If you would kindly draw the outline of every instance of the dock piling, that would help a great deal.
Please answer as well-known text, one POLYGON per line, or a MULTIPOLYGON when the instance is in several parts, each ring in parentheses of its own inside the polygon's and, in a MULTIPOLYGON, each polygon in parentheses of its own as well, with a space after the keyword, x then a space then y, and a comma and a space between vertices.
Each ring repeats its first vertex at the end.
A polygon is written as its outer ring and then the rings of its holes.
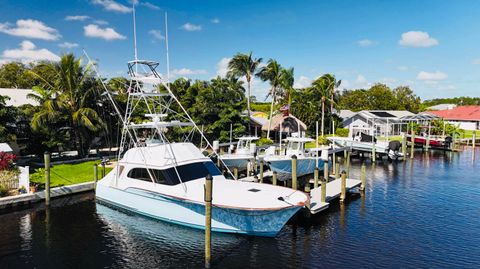
POLYGON ((340 176, 340 164, 338 161, 335 166, 335 179, 338 179, 340 176))
POLYGON ((277 172, 275 171, 273 171, 272 179, 272 183, 275 187, 277 184, 277 172))
POLYGON ((294 155, 292 157, 292 189, 296 190, 298 189, 297 182, 297 157, 298 156, 294 155))
POLYGON ((347 155, 347 159, 346 168, 347 177, 349 176, 350 164, 351 151, 348 151, 347 155))
POLYGON ((375 142, 373 142, 372 149, 372 155, 371 159, 372 157, 372 162, 376 162, 376 147, 375 142))
POLYGON ((340 202, 344 202, 346 198, 346 183, 347 175, 345 171, 342 171, 341 180, 341 189, 340 202))
POLYGON ((414 157, 414 153, 415 137, 415 131, 412 130, 411 139, 411 146, 410 159, 413 159, 414 157))
POLYGON ((50 160, 50 154, 47 150, 44 154, 45 175, 45 202, 46 206, 49 206, 50 202, 50 167, 51 169, 50 160))
POLYGON ((473 132, 472 143, 472 148, 475 149, 476 145, 476 131, 473 132))
POLYGON ((314 188, 317 188, 318 187, 319 179, 319 171, 318 167, 315 167, 314 172, 314 188))
POLYGON ((364 191, 366 186, 366 166, 364 162, 361 166, 361 171, 360 178, 361 182, 360 191, 364 191))
POLYGON ((205 204, 205 268, 209 269, 211 266, 211 234, 212 202, 213 180, 212 175, 208 174, 205 181, 205 194, 204 198, 205 204))
POLYGON ((329 168, 328 161, 327 161, 325 162, 324 163, 324 178, 328 183, 329 179, 329 168))
POLYGON ((402 153, 404 157, 403 159, 405 160, 406 153, 407 149, 406 144, 406 137, 405 133, 402 133, 402 153))
POLYGON ((95 162, 93 166, 94 172, 94 189, 96 189, 97 182, 98 180, 98 164, 96 163, 95 162))
POLYGON ((264 161, 262 161, 264 160, 260 161, 260 183, 263 183, 264 175, 264 161))
POLYGON ((323 178, 321 184, 321 195, 320 199, 322 203, 326 203, 326 187, 328 180, 325 178, 323 178))

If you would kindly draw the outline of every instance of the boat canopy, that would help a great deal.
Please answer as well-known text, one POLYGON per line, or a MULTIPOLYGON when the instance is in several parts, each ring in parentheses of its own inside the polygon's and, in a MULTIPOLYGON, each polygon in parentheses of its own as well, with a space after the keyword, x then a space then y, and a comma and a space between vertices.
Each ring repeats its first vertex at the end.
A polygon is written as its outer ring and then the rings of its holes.
POLYGON ((176 164, 180 165, 183 164, 199 161, 212 161, 207 157, 205 157, 192 143, 172 143, 170 144, 159 144, 154 146, 144 147, 137 147, 129 149, 122 158, 119 163, 121 165, 126 165, 130 164, 137 165, 140 167, 156 168, 170 167, 176 164), (173 156, 172 152, 176 153, 173 156))

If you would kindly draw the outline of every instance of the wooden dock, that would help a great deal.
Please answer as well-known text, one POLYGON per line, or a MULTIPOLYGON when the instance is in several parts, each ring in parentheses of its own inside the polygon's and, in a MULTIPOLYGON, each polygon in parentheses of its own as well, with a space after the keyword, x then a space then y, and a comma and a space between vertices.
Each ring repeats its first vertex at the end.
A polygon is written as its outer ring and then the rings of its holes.
MULTIPOLYGON (((322 203, 321 200, 321 188, 320 186, 311 190, 311 203, 310 201, 311 208, 310 210, 312 214, 318 213, 328 208, 329 202, 339 197, 341 193, 341 178, 339 178, 334 180, 327 183, 326 188, 326 202, 322 203)), ((348 191, 361 185, 361 180, 353 179, 346 179, 346 190, 348 191)))

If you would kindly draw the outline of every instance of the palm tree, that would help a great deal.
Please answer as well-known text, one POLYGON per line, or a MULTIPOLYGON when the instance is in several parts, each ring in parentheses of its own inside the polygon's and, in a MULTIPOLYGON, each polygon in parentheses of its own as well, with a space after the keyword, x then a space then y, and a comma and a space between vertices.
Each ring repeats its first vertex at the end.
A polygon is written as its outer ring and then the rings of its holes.
MULTIPOLYGON (((325 76, 328 82, 328 88, 330 92, 330 114, 332 117, 335 101, 335 93, 336 89, 340 86, 341 82, 341 80, 339 80, 337 81, 334 75, 328 74, 323 75, 325 76)), ((333 119, 331 119, 332 127, 331 132, 334 133, 333 119)))
POLYGON ((285 90, 285 94, 284 98, 286 99, 289 109, 290 109, 292 98, 294 79, 294 68, 292 67, 288 69, 282 69, 281 78, 281 87, 285 90))
POLYGON ((270 95, 272 97, 271 106, 270 112, 269 125, 267 133, 267 138, 269 138, 273 113, 273 106, 276 100, 276 96, 281 95, 282 72, 282 68, 280 64, 276 61, 270 58, 267 65, 261 68, 259 72, 256 75, 263 81, 270 81, 271 88, 267 96, 267 99, 270 95))
POLYGON ((241 77, 245 76, 247 83, 247 104, 248 126, 248 131, 250 134, 250 116, 251 110, 250 106, 251 84, 251 80, 255 73, 258 67, 262 60, 262 58, 252 58, 252 51, 248 54, 237 53, 229 62, 228 67, 229 70, 227 74, 228 76, 241 77))
MULTIPOLYGON (((72 54, 67 54, 62 56, 59 62, 53 64, 54 75, 52 81, 48 81, 40 75, 33 72, 34 75, 43 81, 43 85, 35 90, 38 99, 48 97, 50 98, 42 104, 40 111, 34 114, 31 121, 31 125, 34 130, 38 130, 50 123, 55 122, 61 119, 65 120, 66 127, 71 129, 75 138, 75 145, 80 156, 85 156, 85 151, 88 131, 95 132, 103 128, 104 124, 94 109, 90 107, 94 104, 92 96, 94 90, 97 85, 97 81, 93 77, 88 65, 83 67, 80 59, 76 59, 72 54), (53 93, 49 97, 47 93, 53 93)), ((30 98, 36 98, 31 95, 30 98)))
POLYGON ((332 76, 328 74, 325 74, 314 81, 312 82, 312 86, 310 90, 315 96, 320 98, 321 102, 321 107, 322 111, 321 118, 321 135, 324 136, 324 121, 325 107, 325 103, 327 100, 331 102, 334 100, 330 99, 331 93, 331 89, 333 86, 331 78, 332 76))

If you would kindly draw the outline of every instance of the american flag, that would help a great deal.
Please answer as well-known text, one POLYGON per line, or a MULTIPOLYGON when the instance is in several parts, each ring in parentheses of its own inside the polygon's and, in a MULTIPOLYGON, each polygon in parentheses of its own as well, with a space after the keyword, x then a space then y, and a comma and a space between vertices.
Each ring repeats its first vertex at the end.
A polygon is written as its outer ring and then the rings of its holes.
POLYGON ((289 110, 289 105, 288 104, 283 106, 280 108, 280 111, 284 111, 289 110))

